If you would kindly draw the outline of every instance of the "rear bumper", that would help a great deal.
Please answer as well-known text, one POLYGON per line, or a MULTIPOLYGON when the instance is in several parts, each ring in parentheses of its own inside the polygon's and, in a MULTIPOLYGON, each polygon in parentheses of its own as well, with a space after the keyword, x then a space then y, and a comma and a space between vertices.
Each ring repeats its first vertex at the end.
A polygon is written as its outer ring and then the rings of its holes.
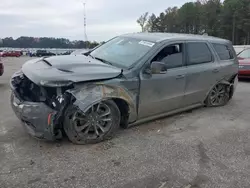
POLYGON ((53 110, 43 103, 39 102, 32 102, 22 101, 18 99, 16 95, 12 91, 11 98, 11 104, 12 108, 19 120, 21 120, 22 124, 25 128, 28 133, 34 137, 41 139, 44 139, 52 141, 56 139, 56 137, 54 131, 54 127, 53 123, 48 123, 48 118, 52 118, 50 122, 53 122, 53 118, 55 113, 57 112, 53 110))

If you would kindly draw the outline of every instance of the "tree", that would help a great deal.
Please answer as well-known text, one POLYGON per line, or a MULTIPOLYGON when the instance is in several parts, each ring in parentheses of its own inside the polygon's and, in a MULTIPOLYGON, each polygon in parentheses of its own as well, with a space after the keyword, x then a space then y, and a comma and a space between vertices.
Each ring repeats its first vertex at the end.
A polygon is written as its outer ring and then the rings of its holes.
POLYGON ((137 22, 140 26, 143 33, 145 30, 145 26, 148 19, 148 12, 147 12, 142 15, 137 19, 137 22))
POLYGON ((148 14, 143 14, 137 21, 142 28, 142 32, 146 30, 150 32, 171 32, 184 33, 201 34, 206 33, 209 35, 215 36, 231 40, 235 44, 250 44, 250 5, 249 0, 224 0, 223 2, 220 0, 198 0, 195 2, 188 2, 184 4, 180 8, 174 7, 170 7, 168 8, 157 16, 154 14, 148 17, 148 14))
POLYGON ((87 48, 92 48, 100 44, 96 43, 98 42, 82 41, 71 41, 67 39, 63 38, 51 38, 45 37, 39 38, 27 37, 24 36, 20 37, 15 40, 11 37, 9 37, 2 39, 2 43, 0 43, 0 47, 5 47, 24 48, 87 48))
POLYGON ((157 31, 156 28, 156 24, 155 26, 156 21, 156 17, 155 14, 151 14, 153 15, 149 16, 148 21, 145 27, 145 30, 151 32, 157 31))

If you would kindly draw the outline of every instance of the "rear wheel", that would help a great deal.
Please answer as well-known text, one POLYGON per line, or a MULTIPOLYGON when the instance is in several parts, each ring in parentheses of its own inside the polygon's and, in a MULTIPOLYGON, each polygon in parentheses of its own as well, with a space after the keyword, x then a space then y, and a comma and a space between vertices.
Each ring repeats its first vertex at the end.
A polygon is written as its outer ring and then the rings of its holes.
POLYGON ((230 99, 230 87, 224 84, 216 84, 218 85, 214 86, 212 90, 210 91, 208 96, 205 102, 207 106, 222 106, 226 104, 227 104, 230 99))
POLYGON ((81 110, 74 106, 70 106, 66 112, 65 116, 64 125, 64 130, 68 137, 73 143, 80 144, 98 143, 104 140, 112 138, 113 135, 119 126, 120 122, 120 113, 119 109, 115 103, 111 100, 107 100, 94 105, 84 114, 81 110))

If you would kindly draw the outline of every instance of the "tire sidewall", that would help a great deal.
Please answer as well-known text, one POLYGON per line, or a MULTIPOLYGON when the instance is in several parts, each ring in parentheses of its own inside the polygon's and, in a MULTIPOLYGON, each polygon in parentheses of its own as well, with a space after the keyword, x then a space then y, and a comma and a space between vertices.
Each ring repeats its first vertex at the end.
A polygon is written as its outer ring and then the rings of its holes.
POLYGON ((205 102, 206 106, 210 107, 214 107, 223 106, 227 104, 230 99, 230 93, 229 93, 227 85, 223 84, 216 84, 211 90, 209 93, 205 102), (223 85, 221 86, 225 87, 226 93, 227 91, 229 96, 226 100, 224 96, 224 99, 222 100, 224 100, 222 104, 217 105, 213 105, 211 102, 210 97, 212 90, 213 92, 214 87, 218 86, 219 85, 223 85))
POLYGON ((116 104, 116 103, 111 100, 102 101, 102 103, 104 103, 109 106, 111 111, 113 120, 112 123, 111 127, 109 131, 103 135, 95 139, 87 139, 80 137, 78 133, 76 132, 74 128, 72 119, 69 117, 72 117, 76 111, 79 111, 79 108, 73 105, 70 105, 67 109, 65 113, 64 123, 63 124, 64 130, 70 141, 76 144, 91 144, 98 143, 105 140, 111 139, 114 135, 114 134, 119 127, 120 123, 120 113, 119 109, 116 104))

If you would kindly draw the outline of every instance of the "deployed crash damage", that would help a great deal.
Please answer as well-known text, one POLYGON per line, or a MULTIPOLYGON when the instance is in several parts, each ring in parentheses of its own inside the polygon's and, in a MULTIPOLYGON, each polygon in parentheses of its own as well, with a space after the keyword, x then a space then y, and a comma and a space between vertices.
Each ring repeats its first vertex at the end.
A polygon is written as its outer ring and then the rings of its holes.
MULTIPOLYGON (((18 118, 20 118, 27 129, 31 134, 39 138, 44 138, 50 140, 61 138, 62 134, 63 119, 65 111, 70 104, 75 106, 84 113, 94 104, 110 98, 126 101, 127 109, 126 116, 131 112, 130 120, 135 122, 136 116, 136 108, 135 103, 136 97, 127 93, 129 92, 120 86, 109 84, 105 84, 102 82, 111 78, 120 77, 123 70, 115 71, 109 65, 103 68, 108 68, 112 70, 109 74, 104 72, 102 76, 98 79, 99 74, 95 76, 96 80, 95 82, 85 83, 90 79, 94 82, 93 72, 94 72, 92 68, 91 76, 87 77, 88 72, 81 78, 75 75, 70 78, 70 74, 67 78, 67 80, 58 73, 60 80, 56 80, 58 79, 56 74, 52 74, 53 78, 49 80, 45 80, 48 78, 37 68, 48 65, 52 67, 53 58, 48 61, 44 58, 40 59, 32 60, 26 63, 21 70, 15 73, 11 80, 12 93, 11 98, 11 104, 18 118), (29 71, 32 66, 39 66, 31 72, 29 71), (78 85, 73 84, 76 82, 82 83, 78 85), (28 120, 24 117, 31 117, 33 117, 28 120), (26 76, 30 76, 33 81, 32 81, 26 76)), ((70 69, 65 69, 63 65, 60 65, 56 69, 64 73, 73 73, 71 64, 70 69)), ((98 66, 92 62, 93 60, 89 59, 87 63, 92 63, 92 66, 98 66)), ((56 67, 53 63, 53 69, 56 67)), ((81 56, 80 58, 86 58, 81 56)))
POLYGON ((191 54, 193 51, 188 49, 188 39, 192 40, 192 46, 196 38, 184 35, 162 34, 141 34, 122 35, 113 39, 83 55, 74 55, 46 57, 31 60, 25 63, 20 70, 13 75, 10 82, 12 91, 11 98, 11 103, 13 110, 29 133, 35 137, 48 140, 61 139, 64 132, 71 141, 78 144, 95 143, 111 138, 120 126, 125 128, 138 123, 200 106, 219 106, 224 105, 232 98, 237 82, 238 62, 230 42, 220 39, 198 37, 197 45, 212 56, 203 57, 203 53, 191 54), (213 42, 229 47, 227 63, 221 62, 219 56, 212 47, 213 42), (197 65, 187 66, 193 59, 201 61, 197 65), (190 60, 186 59, 184 51, 189 53, 195 57, 190 60), (180 38, 187 42, 175 42, 180 38), (207 45, 209 40, 212 45, 207 45))

